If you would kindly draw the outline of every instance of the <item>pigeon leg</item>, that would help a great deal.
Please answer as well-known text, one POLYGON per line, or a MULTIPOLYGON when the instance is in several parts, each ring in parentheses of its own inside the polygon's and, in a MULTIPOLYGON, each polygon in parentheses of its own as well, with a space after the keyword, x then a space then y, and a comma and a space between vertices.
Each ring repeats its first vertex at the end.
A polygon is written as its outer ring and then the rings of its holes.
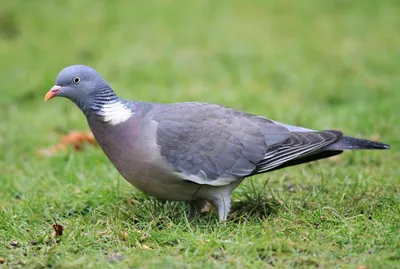
POLYGON ((230 193, 227 195, 221 195, 220 199, 215 199, 217 200, 209 201, 217 208, 218 212, 220 224, 221 223, 225 221, 226 221, 230 210, 231 204, 231 202, 230 193))

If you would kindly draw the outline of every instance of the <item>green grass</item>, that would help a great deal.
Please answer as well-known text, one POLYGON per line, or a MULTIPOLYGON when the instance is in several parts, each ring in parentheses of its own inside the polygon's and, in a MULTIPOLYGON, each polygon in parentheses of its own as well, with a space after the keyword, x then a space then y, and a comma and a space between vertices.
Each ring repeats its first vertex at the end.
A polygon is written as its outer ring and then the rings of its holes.
POLYGON ((400 34, 400 1, 366 0, 344 1, 335 0, 233 1, 143 1, 39 1, 14 0, 2 2, 0 10, 0 151, 0 255, 5 261, 0 268, 236 268, 357 268, 360 264, 372 268, 400 268, 400 112, 400 34), (144 195, 121 178, 99 149, 89 147, 83 152, 66 151, 51 158, 36 157, 37 149, 54 145, 62 135, 55 130, 87 130, 82 113, 69 101, 58 99, 45 104, 43 98, 61 68, 77 62, 93 66, 110 82, 119 95, 127 99, 161 102, 173 102, 194 100, 221 104, 272 118, 283 122, 319 129, 337 128, 349 135, 378 138, 392 146, 392 150, 381 152, 348 152, 338 158, 286 169, 248 179, 234 193, 234 209, 228 222, 223 225, 218 224, 216 212, 187 221, 187 205, 178 202, 164 204, 144 195), (64 234, 55 240, 51 235, 54 216, 65 227, 64 234))

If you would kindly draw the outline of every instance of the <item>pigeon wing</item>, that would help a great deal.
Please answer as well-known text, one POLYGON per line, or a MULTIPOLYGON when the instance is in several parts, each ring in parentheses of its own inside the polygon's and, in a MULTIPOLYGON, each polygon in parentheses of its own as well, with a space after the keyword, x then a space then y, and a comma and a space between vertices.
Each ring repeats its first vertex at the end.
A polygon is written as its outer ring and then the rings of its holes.
POLYGON ((264 157, 270 146, 283 143, 289 137, 289 131, 285 128, 274 123, 268 119, 240 112, 216 105, 193 103, 182 103, 171 105, 162 111, 155 114, 152 119, 158 123, 157 134, 157 143, 168 166, 186 180, 200 184, 215 185, 224 185, 252 174, 257 169, 257 165, 264 157))

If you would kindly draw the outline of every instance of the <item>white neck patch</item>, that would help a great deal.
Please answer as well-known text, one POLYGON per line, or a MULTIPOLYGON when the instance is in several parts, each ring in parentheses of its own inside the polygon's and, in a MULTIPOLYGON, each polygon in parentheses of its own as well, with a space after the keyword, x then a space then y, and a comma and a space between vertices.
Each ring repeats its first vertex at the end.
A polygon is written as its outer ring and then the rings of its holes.
POLYGON ((103 105, 101 109, 101 113, 103 118, 103 121, 106 122, 111 125, 114 126, 127 120, 133 115, 133 113, 126 105, 119 101, 117 102, 103 105))

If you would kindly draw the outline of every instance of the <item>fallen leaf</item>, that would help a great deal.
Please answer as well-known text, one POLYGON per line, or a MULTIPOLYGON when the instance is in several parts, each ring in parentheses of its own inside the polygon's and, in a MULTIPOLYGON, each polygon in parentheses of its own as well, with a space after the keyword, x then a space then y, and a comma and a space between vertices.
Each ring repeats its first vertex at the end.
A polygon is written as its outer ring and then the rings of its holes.
POLYGON ((97 143, 92 133, 88 132, 73 131, 61 137, 60 142, 54 146, 45 149, 41 149, 37 151, 37 155, 42 156, 50 157, 57 153, 61 151, 65 151, 68 147, 72 147, 77 151, 82 151, 83 149, 84 144, 89 144, 97 147, 97 143))
POLYGON ((356 269, 368 269, 368 267, 364 265, 360 265, 356 267, 358 268, 356 269))
POLYGON ((59 225, 54 217, 54 224, 52 225, 54 232, 53 230, 52 237, 62 236, 64 227, 60 224, 59 225))
POLYGON ((142 245, 142 248, 145 250, 152 250, 152 248, 150 246, 146 245, 142 245))
POLYGON ((0 258, 0 264, 4 264, 5 263, 5 259, 1 257, 0 258))

